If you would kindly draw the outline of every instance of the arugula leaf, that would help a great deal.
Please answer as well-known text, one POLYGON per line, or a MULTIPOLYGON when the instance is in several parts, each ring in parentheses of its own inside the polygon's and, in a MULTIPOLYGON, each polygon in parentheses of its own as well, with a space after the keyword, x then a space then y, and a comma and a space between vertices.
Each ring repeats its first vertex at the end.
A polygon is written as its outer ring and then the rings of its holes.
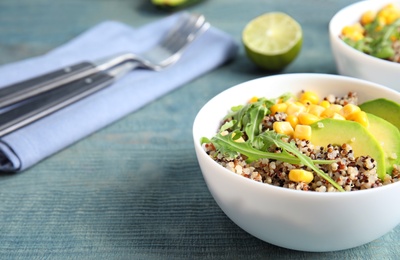
POLYGON ((284 154, 278 153, 266 152, 258 150, 252 147, 252 145, 248 142, 236 142, 233 138, 239 135, 238 132, 234 132, 224 136, 220 134, 218 134, 211 139, 211 141, 217 150, 219 152, 231 158, 234 158, 240 154, 244 155, 248 158, 245 160, 249 163, 259 159, 266 158, 283 161, 293 164, 299 164, 300 160, 293 156, 288 156, 284 154))
MULTIPOLYGON (((277 100, 281 100, 284 102, 293 97, 293 93, 286 93, 274 99, 259 98, 257 102, 251 103, 244 105, 240 105, 232 107, 230 113, 223 119, 232 119, 236 121, 236 124, 230 129, 234 130, 238 129, 244 132, 245 128, 248 124, 256 121, 260 123, 262 121, 261 112, 264 112, 264 116, 269 112, 269 108, 277 102, 277 100)), ((246 132, 246 134, 254 137, 257 133, 256 129, 258 124, 254 124, 246 132)))
POLYGON ((242 128, 245 120, 244 118, 246 117, 248 109, 251 107, 251 104, 246 104, 245 106, 241 106, 240 109, 237 107, 232 108, 232 113, 228 114, 225 118, 225 119, 230 118, 236 122, 236 123, 232 129, 233 130, 242 128))
POLYGON ((251 143, 257 135, 261 132, 262 128, 262 127, 261 123, 265 115, 267 114, 268 110, 266 107, 260 105, 258 106, 254 106, 250 109, 249 110, 249 121, 246 125, 245 128, 245 132, 247 135, 248 139, 249 139, 251 143))
POLYGON ((225 124, 221 126, 219 133, 220 131, 220 133, 231 128, 236 124, 236 120, 232 120, 225 123, 225 124))
MULTIPOLYGON (((234 155, 233 158, 240 154, 247 156, 246 162, 250 163, 259 159, 267 158, 270 159, 277 160, 288 163, 298 165, 302 164, 302 160, 295 156, 285 151, 278 153, 264 151, 254 148, 249 141, 245 142, 235 142, 241 135, 241 131, 236 131, 224 136, 219 133, 210 140, 216 148, 218 152, 227 155, 234 155)), ((312 163, 325 164, 329 164, 333 162, 332 160, 314 160, 302 154, 300 155, 307 157, 312 163)), ((265 135, 265 133, 276 133, 272 131, 266 131, 258 137, 265 135)), ((265 140, 267 142, 269 141, 265 140)))
MULTIPOLYGON (((293 141, 289 143, 285 142, 280 138, 285 135, 281 135, 273 131, 267 131, 258 136, 268 142, 274 142, 276 146, 277 146, 296 156, 300 161, 303 165, 307 166, 317 173, 320 176, 326 180, 330 183, 337 189, 340 191, 344 191, 344 189, 324 172, 317 167, 311 158, 301 153, 295 145, 293 141)), ((334 161, 330 161, 331 164, 334 161)))
POLYGON ((206 137, 202 137, 200 140, 200 142, 202 145, 206 143, 210 143, 212 141, 206 137))

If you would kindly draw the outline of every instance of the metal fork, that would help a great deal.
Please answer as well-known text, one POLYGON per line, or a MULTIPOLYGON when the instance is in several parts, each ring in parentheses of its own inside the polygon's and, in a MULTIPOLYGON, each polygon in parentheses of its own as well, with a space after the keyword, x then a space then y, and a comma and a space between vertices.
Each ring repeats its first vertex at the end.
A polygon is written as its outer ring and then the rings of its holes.
POLYGON ((111 56, 92 62, 85 61, 33 78, 0 89, 0 108, 6 107, 45 92, 66 84, 102 71, 106 71, 113 67, 123 63, 132 61, 136 62, 132 69, 136 67, 141 67, 158 71, 176 62, 180 57, 187 45, 191 42, 202 32, 206 30, 209 26, 203 15, 183 13, 177 23, 166 35, 157 46, 141 54, 125 53, 111 56))
MULTIPOLYGON (((18 102, 25 99, 15 107, 0 114, 0 137, 5 135, 63 108, 108 86, 135 68, 140 67, 157 71, 167 67, 173 64, 179 60, 187 46, 201 34, 209 28, 209 24, 207 23, 202 15, 193 15, 184 13, 174 28, 168 32, 164 39, 156 46, 140 55, 129 53, 118 55, 91 63, 86 62, 78 64, 80 68, 71 76, 70 71, 53 73, 63 74, 50 80, 49 74, 30 80, 20 83, 21 89, 20 93, 24 93, 24 98, 14 95, 18 102), (26 87, 30 81, 40 81, 41 77, 46 78, 42 82, 31 87, 26 87), (82 66, 82 64, 86 65, 90 64, 90 66, 82 66)), ((10 89, 17 85, 5 88, 10 89)), ((15 103, 8 102, 9 105, 15 103)))

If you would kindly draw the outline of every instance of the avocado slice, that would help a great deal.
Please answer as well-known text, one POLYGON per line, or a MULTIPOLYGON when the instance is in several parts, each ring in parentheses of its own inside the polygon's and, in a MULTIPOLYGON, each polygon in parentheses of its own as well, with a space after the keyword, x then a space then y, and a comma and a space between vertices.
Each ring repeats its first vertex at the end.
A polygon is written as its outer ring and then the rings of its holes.
POLYGON ((327 146, 328 144, 339 145, 346 143, 352 146, 355 157, 364 156, 371 156, 377 163, 377 173, 380 179, 383 179, 386 173, 385 160, 384 152, 381 146, 377 140, 365 127, 358 123, 353 121, 332 119, 331 118, 327 118, 311 124, 312 132, 310 141, 315 145, 323 146, 327 146))
POLYGON ((383 98, 379 98, 377 99, 371 100, 364 103, 360 105, 359 106, 362 110, 368 113, 370 113, 380 117, 386 120, 394 125, 399 129, 400 129, 400 104, 388 99, 383 98))
POLYGON ((368 130, 378 141, 383 149, 385 154, 386 172, 391 173, 393 169, 393 164, 399 164, 400 160, 400 132, 398 128, 389 122, 373 114, 367 113, 367 116, 369 121, 369 125, 368 130))

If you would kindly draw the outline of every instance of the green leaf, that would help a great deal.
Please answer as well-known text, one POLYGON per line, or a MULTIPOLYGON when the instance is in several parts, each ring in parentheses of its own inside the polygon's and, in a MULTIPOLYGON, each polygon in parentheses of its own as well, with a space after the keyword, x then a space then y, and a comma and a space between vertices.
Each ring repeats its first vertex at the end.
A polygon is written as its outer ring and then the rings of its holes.
POLYGON ((316 166, 311 158, 301 153, 293 142, 288 143, 283 141, 282 139, 282 135, 280 135, 273 131, 267 131, 260 135, 260 138, 266 139, 266 141, 270 141, 274 142, 277 146, 296 156, 300 161, 303 165, 307 166, 317 173, 320 176, 326 180, 330 183, 337 189, 340 191, 344 191, 344 189, 324 172, 321 170, 316 166))
POLYGON ((220 131, 220 133, 231 128, 236 124, 236 120, 232 120, 225 123, 225 124, 221 126, 219 133, 220 131))
POLYGON ((236 121, 236 125, 233 126, 232 130, 238 129, 244 131, 246 127, 253 127, 253 129, 248 129, 251 136, 254 132, 256 125, 248 126, 248 124, 254 123, 254 119, 259 120, 259 116, 257 112, 249 112, 255 109, 261 110, 259 112, 263 111, 265 116, 268 112, 270 107, 276 103, 280 98, 284 102, 293 97, 293 93, 285 93, 277 98, 271 99, 259 98, 257 102, 253 103, 249 103, 245 105, 240 105, 231 107, 231 112, 223 119, 232 119, 236 121), (250 113, 255 113, 253 115, 250 113))
POLYGON ((245 126, 245 132, 247 136, 251 143, 260 132, 262 127, 261 123, 264 117, 267 113, 268 109, 261 105, 257 105, 259 106, 254 106, 248 111, 249 115, 249 121, 245 126))
POLYGON ((231 134, 223 136, 219 134, 212 138, 211 141, 219 152, 226 155, 228 154, 231 155, 234 153, 239 153, 245 155, 248 163, 255 161, 259 159, 265 158, 283 161, 293 164, 298 164, 301 162, 296 157, 292 156, 289 157, 280 153, 276 153, 268 152, 261 151, 254 148, 252 146, 249 142, 235 142, 232 136, 236 136, 239 134, 236 132, 231 133, 231 134))
MULTIPOLYGON (((223 154, 225 153, 232 154, 236 152, 246 156, 247 158, 246 162, 250 163, 257 160, 265 158, 276 160, 293 164, 298 165, 302 165, 302 161, 295 156, 285 151, 279 153, 264 151, 259 150, 253 147, 249 141, 245 142, 236 142, 235 140, 239 138, 241 135, 240 131, 236 131, 225 136, 218 134, 211 139, 211 141, 217 149, 223 154)), ((312 160, 309 158, 313 163, 324 164, 329 164, 335 161, 330 160, 312 160)), ((272 131, 267 132, 268 133, 276 133, 272 131)), ((266 143, 271 143, 267 141, 266 143)))
POLYGON ((387 59, 395 55, 395 53, 394 49, 390 46, 381 46, 380 48, 375 50, 372 54, 374 56, 378 58, 385 59, 387 59))
POLYGON ((209 143, 212 141, 206 137, 202 137, 200 140, 201 145, 202 144, 209 143))
POLYGON ((243 129, 241 128, 245 125, 247 114, 248 109, 251 107, 251 104, 247 104, 244 106, 234 114, 233 113, 232 117, 237 123, 236 128, 239 129, 243 129))

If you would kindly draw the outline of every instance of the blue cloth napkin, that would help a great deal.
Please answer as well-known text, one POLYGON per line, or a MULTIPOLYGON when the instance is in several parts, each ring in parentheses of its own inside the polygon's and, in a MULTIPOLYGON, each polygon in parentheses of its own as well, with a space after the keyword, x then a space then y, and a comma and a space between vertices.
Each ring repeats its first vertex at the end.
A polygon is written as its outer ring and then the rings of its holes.
MULTIPOLYGON (((172 90, 209 71, 221 65, 236 55, 238 47, 236 42, 227 34, 215 28, 211 27, 188 47, 180 61, 174 65, 160 72, 156 72, 148 70, 134 70, 111 86, 49 116, 5 136, 0 139, 0 171, 21 171, 64 148, 132 112, 172 90)), ((76 38, 42 56, 29 59, 0 67, 1 87, 35 76, 85 60, 89 61, 125 51, 137 53, 143 52, 159 42, 164 32, 172 27, 182 13, 177 13, 136 29, 115 21, 106 21, 85 32, 76 38)))

